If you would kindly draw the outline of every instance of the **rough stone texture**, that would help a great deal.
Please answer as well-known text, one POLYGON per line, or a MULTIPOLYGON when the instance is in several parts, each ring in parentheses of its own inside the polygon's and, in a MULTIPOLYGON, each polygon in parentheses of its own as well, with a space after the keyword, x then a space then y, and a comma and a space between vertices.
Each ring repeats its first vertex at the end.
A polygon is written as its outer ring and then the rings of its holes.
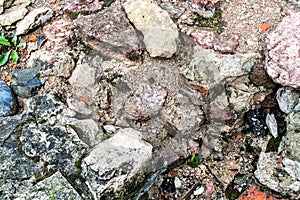
POLYGON ((25 34, 30 30, 44 23, 52 17, 53 13, 52 9, 43 7, 39 8, 38 8, 31 11, 24 19, 17 23, 16 35, 20 35, 25 34))
POLYGON ((299 166, 295 169, 289 168, 292 166, 299 163, 292 162, 287 159, 283 162, 284 167, 278 162, 276 157, 276 153, 267 153, 261 152, 258 162, 256 171, 254 173, 259 182, 264 185, 275 191, 279 192, 282 194, 289 196, 290 199, 299 199, 300 182, 298 178, 299 166))
POLYGON ((125 112, 127 113, 128 117, 137 120, 144 120, 148 118, 153 115, 157 114, 158 112, 162 107, 165 101, 167 95, 167 91, 163 87, 152 84, 144 84, 139 87, 139 89, 134 93, 133 97, 130 97, 126 103, 125 108, 125 112))
POLYGON ((79 120, 75 118, 68 118, 67 117, 60 119, 60 120, 58 124, 65 125, 70 125, 76 132, 80 139, 91 147, 95 146, 97 144, 102 141, 103 137, 103 132, 101 128, 100 129, 100 124, 99 124, 92 119, 89 119, 79 120))
POLYGON ((94 199, 108 199, 113 197, 116 198, 125 198, 125 195, 129 194, 138 183, 142 168, 151 157, 152 155, 152 146, 142 140, 142 136, 141 133, 133 129, 122 129, 109 139, 97 145, 83 161, 81 166, 82 168, 82 173, 86 178, 86 182, 94 195, 94 199))
POLYGON ((280 5, 274 0, 259 0, 261 1, 251 0, 244 1, 236 0, 232 0, 228 1, 220 1, 220 4, 222 12, 222 21, 224 22, 222 26, 222 32, 229 34, 235 33, 240 35, 239 41, 239 45, 236 52, 257 52, 262 49, 264 39, 269 31, 274 27, 276 27, 281 18, 282 18, 280 5), (261 25, 264 23, 268 23, 271 27, 269 30, 261 31, 261 25))
POLYGON ((13 114, 16 110, 17 102, 11 90, 5 82, 1 82, 0 80, 0 117, 2 117, 13 114))
POLYGON ((283 112, 287 114, 291 113, 296 105, 298 104, 300 95, 298 91, 295 90, 290 88, 284 88, 284 87, 278 89, 276 95, 276 99, 280 108, 283 112))
POLYGON ((177 51, 177 45, 176 43, 178 39, 178 31, 176 26, 171 19, 167 11, 161 9, 157 4, 150 0, 127 0, 123 5, 128 17, 135 27, 143 33, 145 46, 151 57, 157 57, 157 56, 169 58, 177 51))
POLYGON ((12 87, 15 93, 19 96, 28 98, 29 97, 33 96, 42 85, 42 83, 37 77, 39 74, 39 68, 28 68, 24 69, 17 69, 13 71, 12 76, 13 78, 12 87))
POLYGON ((266 88, 272 88, 276 87, 276 85, 268 75, 265 70, 264 68, 264 64, 261 62, 256 62, 252 68, 251 72, 249 74, 249 78, 251 82, 252 83, 257 86, 264 86, 266 88))
POLYGON ((60 172, 56 172, 56 173, 40 182, 35 185, 28 190, 14 195, 14 199, 19 200, 37 200, 44 199, 42 200, 62 199, 70 200, 73 199, 79 200, 83 199, 80 196, 74 189, 70 184, 62 175, 60 172))
POLYGON ((294 160, 300 162, 300 156, 299 152, 300 146, 299 140, 300 142, 300 130, 299 126, 300 120, 300 112, 293 112, 289 114, 287 118, 287 134, 284 136, 280 145, 279 148, 280 151, 284 151, 288 157, 289 158, 294 160))
POLYGON ((257 54, 244 54, 222 55, 217 53, 212 50, 208 49, 204 49, 197 45, 194 49, 194 53, 193 58, 190 62, 188 68, 182 70, 182 74, 187 78, 193 81, 198 81, 201 85, 208 86, 210 90, 213 87, 219 84, 224 84, 224 81, 226 78, 235 77, 247 74, 250 71, 254 64, 254 61, 260 56, 257 54))
POLYGON ((16 6, 6 10, 5 11, 4 13, 0 15, 0 25, 3 26, 9 26, 18 21, 24 18, 24 17, 28 12, 28 11, 25 7, 21 5, 22 6, 18 7, 16 6))
POLYGON ((294 13, 289 16, 285 17, 282 21, 277 27, 274 32, 270 33, 266 39, 267 47, 269 51, 266 66, 266 70, 270 77, 276 82, 284 86, 288 86, 296 88, 300 88, 300 53, 300 42, 299 38, 300 30, 300 12, 294 13))
POLYGON ((103 7, 103 4, 104 2, 97 0, 81 1, 83 0, 65 0, 64 10, 66 10, 69 12, 77 13, 84 12, 95 12, 99 10, 103 7))
POLYGON ((80 16, 73 22, 78 26, 79 32, 77 35, 82 38, 84 42, 91 46, 96 50, 100 51, 103 55, 110 56, 120 58, 127 54, 131 52, 137 51, 140 47, 139 40, 136 32, 130 23, 122 9, 120 2, 116 2, 111 6, 98 13, 86 16, 80 16))

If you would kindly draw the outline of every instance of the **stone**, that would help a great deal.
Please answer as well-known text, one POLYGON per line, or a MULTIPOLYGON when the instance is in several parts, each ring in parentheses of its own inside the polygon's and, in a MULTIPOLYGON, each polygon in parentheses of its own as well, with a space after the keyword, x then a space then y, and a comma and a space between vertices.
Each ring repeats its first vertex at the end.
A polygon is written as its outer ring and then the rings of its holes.
POLYGON ((60 119, 60 120, 58 124, 64 125, 68 125, 75 130, 80 139, 84 142, 91 147, 95 146, 97 144, 102 141, 103 137, 103 132, 98 123, 96 122, 92 119, 87 119, 79 120, 75 118, 68 118, 67 117, 60 119))
POLYGON ((283 164, 283 166, 279 163, 276 157, 276 153, 266 153, 262 152, 259 157, 257 165, 257 170, 253 173, 260 183, 275 191, 280 193, 285 196, 287 196, 291 199, 299 199, 300 182, 298 178, 299 167, 298 163, 296 163, 286 159, 283 164), (296 168, 292 169, 290 167, 296 166, 296 168))
POLYGON ((129 98, 125 105, 125 111, 128 117, 135 120, 145 120, 150 117, 158 113, 159 111, 162 107, 165 101, 167 94, 167 90, 161 86, 156 85, 152 84, 142 84, 135 92, 133 96, 129 98))
POLYGON ((78 137, 76 133, 72 128, 63 126, 37 125, 33 123, 23 125, 22 132, 20 138, 21 149, 28 158, 38 158, 42 161, 49 164, 46 169, 50 172, 54 172, 59 171, 65 174, 70 175, 74 173, 78 170, 76 165, 76 161, 80 159, 87 149, 87 145, 82 142, 78 137))
POLYGON ((103 2, 98 0, 91 0, 87 1, 77 0, 65 0, 64 5, 64 10, 68 11, 69 12, 75 13, 88 12, 96 12, 102 8, 103 6, 103 2))
POLYGON ((19 22, 17 23, 16 27, 17 27, 16 31, 16 35, 21 35, 25 34, 30 30, 34 28, 43 24, 53 16, 53 10, 49 8, 43 7, 35 9, 34 9, 23 19, 19 22))
POLYGON ((268 113, 266 117, 266 124, 270 132, 273 136, 275 138, 277 138, 278 134, 278 127, 276 119, 274 114, 270 114, 268 113))
POLYGON ((4 13, 3 12, 4 7, 3 9, 4 4, 4 1, 6 0, 0 0, 0 14, 4 13))
POLYGON ((176 178, 175 176, 174 181, 175 188, 181 188, 182 187, 182 183, 180 179, 177 177, 176 178))
MULTIPOLYGON (((9 26, 18 21, 24 18, 28 11, 26 7, 27 6, 31 3, 30 0, 26 0, 22 1, 22 0, 20 1, 15 1, 12 6, 11 8, 5 10, 4 13, 0 15, 0 25, 3 26, 9 26)), ((2 4, 2 6, 4 6, 4 5, 5 0, 2 4)), ((1 6, 1 1, 0 3, 0 8, 1 6)), ((2 13, 3 11, 3 7, 2 8, 2 13)), ((1 7, 0 10, 1 12, 1 7)))
POLYGON ((300 88, 300 53, 299 55, 300 43, 299 37, 300 31, 300 12, 296 12, 298 13, 293 13, 289 16, 285 17, 279 24, 274 31, 267 36, 266 41, 268 52, 267 57, 266 70, 269 75, 275 82, 285 86, 296 88, 300 88))
POLYGON ((77 35, 87 44, 91 46, 102 54, 111 57, 122 59, 126 55, 132 52, 136 52, 140 48, 140 44, 137 33, 133 27, 132 27, 123 10, 120 2, 114 2, 113 5, 97 13, 85 16, 79 16, 74 22, 77 27, 78 31, 77 35))
POLYGON ((82 199, 80 196, 72 186, 64 177, 60 172, 56 172, 56 173, 49 177, 39 182, 35 185, 31 187, 27 190, 22 192, 23 193, 18 193, 14 195, 14 199, 19 200, 37 200, 44 199, 42 200, 59 199, 76 199, 80 200, 82 199))
POLYGON ((260 57, 257 53, 241 54, 223 55, 216 52, 210 49, 205 49, 199 46, 194 46, 194 52, 193 57, 189 64, 187 68, 182 68, 181 73, 187 78, 209 88, 210 89, 219 84, 224 85, 224 80, 232 77, 236 77, 248 74, 251 70, 254 65, 255 60, 260 57))
POLYGON ((262 110, 258 109, 251 109, 244 115, 246 116, 246 120, 250 126, 253 132, 258 135, 266 135, 268 132, 268 128, 266 124, 265 119, 263 115, 262 110))
POLYGON ((197 187, 193 193, 195 196, 200 195, 205 191, 205 189, 202 185, 201 187, 197 187))
POLYGON ((287 132, 285 136, 283 137, 278 150, 279 152, 283 151, 286 153, 287 157, 294 160, 298 162, 300 162, 300 156, 299 152, 300 146, 299 140, 300 142, 300 130, 299 126, 300 120, 300 112, 293 112, 289 114, 286 120, 287 122, 287 132))
POLYGON ((168 58, 172 57, 177 50, 178 32, 177 27, 169 16, 168 12, 160 8, 157 4, 150 0, 127 0, 123 5, 126 13, 129 19, 134 25, 138 30, 142 32, 144 37, 143 40, 145 44, 146 49, 149 53, 151 57, 164 57, 168 58))
POLYGON ((93 148, 87 157, 82 160, 82 175, 86 178, 86 183, 92 192, 95 199, 124 198, 125 195, 131 193, 137 185, 141 179, 143 165, 147 165, 147 163, 152 156, 152 146, 146 142, 142 140, 142 134, 134 129, 127 128, 120 130, 112 137, 99 144, 93 148))
POLYGON ((39 74, 39 68, 25 68, 23 69, 17 69, 13 71, 12 76, 13 80, 12 85, 12 87, 15 93, 19 96, 28 98, 29 97, 33 96, 37 91, 43 84, 38 78, 39 74))
POLYGON ((16 112, 17 106, 17 101, 13 94, 11 90, 5 82, 0 81, 0 117, 3 117, 14 114, 16 112))
POLYGON ((264 63, 260 62, 256 62, 252 68, 250 73, 249 74, 249 78, 251 82, 252 83, 257 86, 263 86, 266 88, 272 88, 276 87, 276 85, 268 75, 264 68, 264 63))
POLYGON ((299 103, 300 93, 297 91, 291 88, 287 88, 284 87, 280 88, 279 88, 276 93, 276 99, 281 110, 282 111, 287 114, 291 113, 296 105, 299 103))

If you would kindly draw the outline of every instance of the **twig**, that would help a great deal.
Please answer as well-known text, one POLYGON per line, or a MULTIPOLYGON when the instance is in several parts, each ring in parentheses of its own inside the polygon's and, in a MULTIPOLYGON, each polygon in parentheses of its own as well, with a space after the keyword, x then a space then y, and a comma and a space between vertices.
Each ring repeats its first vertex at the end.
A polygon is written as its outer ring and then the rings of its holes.
POLYGON ((176 199, 177 200, 183 200, 191 194, 191 193, 194 189, 199 183, 199 181, 195 183, 183 196, 176 199))

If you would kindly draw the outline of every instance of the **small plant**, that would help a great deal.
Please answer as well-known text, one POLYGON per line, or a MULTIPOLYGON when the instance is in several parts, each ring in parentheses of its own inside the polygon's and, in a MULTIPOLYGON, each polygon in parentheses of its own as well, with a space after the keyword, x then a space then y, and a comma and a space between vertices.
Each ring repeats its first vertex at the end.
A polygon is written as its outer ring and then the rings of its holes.
POLYGON ((0 45, 4 46, 1 48, 1 52, 3 50, 4 51, 0 56, 0 67, 4 65, 8 62, 9 59, 11 59, 15 62, 17 62, 19 58, 17 51, 18 48, 22 48, 23 46, 23 44, 17 44, 17 41, 18 39, 16 34, 12 39, 12 45, 4 36, 0 36, 0 45))
POLYGON ((202 162, 203 161, 201 157, 197 155, 192 155, 192 156, 190 160, 190 161, 187 162, 187 165, 193 168, 197 168, 202 162))

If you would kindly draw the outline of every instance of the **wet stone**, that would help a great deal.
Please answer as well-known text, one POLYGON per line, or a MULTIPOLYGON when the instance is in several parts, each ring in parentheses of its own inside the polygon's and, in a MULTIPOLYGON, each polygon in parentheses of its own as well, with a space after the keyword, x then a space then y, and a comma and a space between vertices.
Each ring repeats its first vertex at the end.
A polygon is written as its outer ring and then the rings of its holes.
POLYGON ((125 107, 125 111, 128 117, 135 120, 145 120, 151 116, 157 114, 162 107, 165 101, 167 94, 167 90, 161 86, 152 84, 143 84, 135 91, 134 95, 127 100, 125 107))
POLYGON ((16 99, 13 94, 11 90, 5 82, 1 82, 0 80, 0 117, 2 117, 6 116, 11 115, 14 113, 15 113, 17 107, 17 103, 16 99))
POLYGON ((64 178, 60 172, 56 172, 56 173, 40 182, 35 185, 28 190, 15 194, 14 197, 15 199, 24 200, 37 200, 44 199, 42 200, 59 199, 76 199, 80 200, 82 199, 69 182, 64 178))
POLYGON ((19 96, 28 98, 29 97, 33 96, 42 85, 43 83, 38 79, 39 73, 39 68, 26 68, 24 69, 17 69, 13 71, 12 76, 13 80, 12 85, 12 87, 15 93, 19 96))
POLYGON ((264 116, 263 115, 259 109, 251 109, 253 110, 249 110, 245 115, 246 119, 252 130, 255 134, 260 135, 266 135, 268 132, 268 128, 265 122, 264 116))

